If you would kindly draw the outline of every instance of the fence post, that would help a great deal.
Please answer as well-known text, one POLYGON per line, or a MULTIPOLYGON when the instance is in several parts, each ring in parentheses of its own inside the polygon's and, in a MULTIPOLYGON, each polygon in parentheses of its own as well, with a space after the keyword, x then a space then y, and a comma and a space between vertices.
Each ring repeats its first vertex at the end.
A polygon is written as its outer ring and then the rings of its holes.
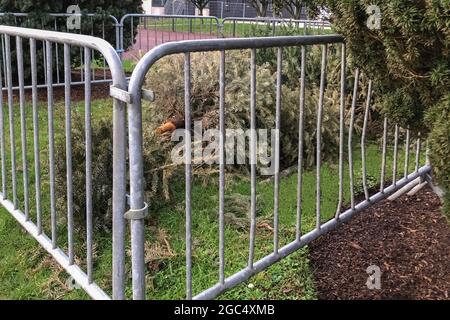
POLYGON ((144 251, 144 219, 147 207, 144 201, 144 185, 142 148, 142 122, 141 99, 141 88, 133 83, 133 76, 129 85, 129 92, 133 98, 132 103, 128 105, 128 128, 129 150, 130 203, 130 212, 141 213, 141 217, 131 218, 131 240, 132 262, 132 274, 133 300, 145 300, 145 274, 144 251))
POLYGON ((122 59, 122 49, 121 40, 123 35, 121 31, 121 27, 120 23, 116 23, 115 25, 116 41, 116 45, 115 47, 118 54, 121 59, 122 59))

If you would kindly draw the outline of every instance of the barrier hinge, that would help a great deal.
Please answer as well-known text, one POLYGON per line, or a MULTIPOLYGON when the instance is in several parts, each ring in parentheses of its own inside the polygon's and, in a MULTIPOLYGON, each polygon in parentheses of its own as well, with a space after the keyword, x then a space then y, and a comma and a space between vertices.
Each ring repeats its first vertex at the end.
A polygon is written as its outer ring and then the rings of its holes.
POLYGON ((148 204, 144 202, 144 207, 140 209, 131 209, 127 211, 124 215, 124 218, 128 220, 140 220, 145 219, 148 215, 148 204))
POLYGON ((131 94, 127 91, 126 91, 114 86, 110 86, 110 96, 128 104, 131 104, 133 101, 131 94))

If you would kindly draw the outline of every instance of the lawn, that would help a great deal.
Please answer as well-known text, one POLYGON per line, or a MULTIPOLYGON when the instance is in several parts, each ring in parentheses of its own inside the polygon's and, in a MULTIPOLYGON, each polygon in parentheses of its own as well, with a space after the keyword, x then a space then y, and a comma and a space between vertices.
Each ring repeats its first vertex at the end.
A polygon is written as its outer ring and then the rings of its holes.
MULTIPOLYGON (((32 238, 26 234, 5 209, 0 209, 0 299, 84 299, 88 297, 82 290, 74 289, 67 285, 68 276, 32 238)), ((174 186, 171 198, 167 203, 152 211, 148 220, 146 236, 147 284, 147 298, 152 299, 172 299, 183 298, 185 289, 184 220, 184 181, 174 186)), ((218 282, 218 176, 211 176, 207 182, 195 176, 192 191, 193 260, 193 289, 194 295, 218 282)), ((222 296, 225 299, 316 299, 314 279, 308 257, 308 248, 307 246, 222 296)), ((246 266, 248 254, 248 219, 245 212, 249 205, 250 185, 248 178, 227 176, 226 211, 236 214, 227 216, 225 234, 226 277, 246 266), (234 211, 233 207, 244 208, 239 212, 234 211)), ((274 182, 259 179, 257 187, 258 197, 258 223, 255 256, 256 260, 273 251, 272 231, 265 224, 272 225, 274 182)), ((295 240, 297 174, 281 179, 280 200, 280 246, 295 240)), ((95 278, 98 284, 110 294, 111 290, 110 270, 111 266, 111 234, 104 230, 95 230, 95 278)), ((39 106, 39 133, 41 148, 43 225, 45 233, 50 234, 47 140, 47 106, 43 102, 39 106)), ((335 164, 325 163, 321 169, 322 185, 322 222, 332 218, 336 210, 338 194, 338 169, 335 164)), ((302 204, 303 214, 302 233, 315 229, 315 171, 306 171, 304 175, 303 200, 302 204)), ((27 105, 27 134, 30 201, 30 215, 35 223, 33 136, 31 106, 27 105)), ((23 165, 21 160, 19 108, 15 108, 16 152, 18 171, 17 180, 19 204, 22 209, 23 189, 23 165)), ((381 163, 379 142, 374 142, 367 147, 367 172, 374 182, 378 181, 381 163)), ((84 226, 76 225, 76 261, 85 269, 84 226)), ((58 102, 55 106, 55 134, 58 140, 64 136, 64 105, 58 102)), ((109 100, 98 100, 93 102, 92 113, 95 117, 111 117, 111 104, 109 100)), ((61 209, 58 213, 58 240, 64 251, 67 246, 65 212, 61 209)), ((359 149, 354 149, 355 173, 358 178, 361 166, 359 149)), ((344 193, 345 203, 349 203, 348 169, 346 165, 344 193)), ((392 149, 390 145, 386 172, 391 173, 392 149)), ((83 115, 85 105, 77 102, 73 108, 83 115)), ((6 153, 9 167, 9 139, 7 138, 6 153)), ((403 168, 403 153, 400 151, 399 168, 403 168)), ((5 123, 7 122, 7 109, 4 105, 5 123)), ((128 285, 127 296, 132 296, 128 285)), ((6 123, 5 132, 10 132, 6 123)), ((11 185, 8 179, 9 195, 11 185)), ((131 266, 128 258, 127 269, 131 266)), ((411 170, 414 162, 410 161, 411 170)))
POLYGON ((171 32, 194 33, 216 35, 222 34, 225 37, 247 37, 253 35, 260 35, 261 32, 265 32, 268 36, 273 35, 283 35, 287 32, 290 34, 296 34, 300 35, 309 34, 330 34, 334 32, 330 29, 323 29, 309 25, 305 27, 303 24, 297 24, 289 22, 275 24, 275 33, 273 33, 273 24, 271 23, 227 20, 219 19, 219 23, 223 24, 222 30, 218 29, 216 21, 207 18, 201 19, 173 18, 155 18, 142 18, 139 24, 139 28, 143 28, 149 30, 171 32))

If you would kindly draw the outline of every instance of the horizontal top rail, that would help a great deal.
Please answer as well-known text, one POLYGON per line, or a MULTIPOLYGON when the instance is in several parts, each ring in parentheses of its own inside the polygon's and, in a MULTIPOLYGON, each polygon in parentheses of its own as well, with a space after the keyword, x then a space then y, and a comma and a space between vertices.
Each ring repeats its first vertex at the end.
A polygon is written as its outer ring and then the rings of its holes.
POLYGON ((114 86, 122 90, 126 90, 127 84, 125 74, 123 70, 121 61, 116 51, 109 42, 100 38, 84 35, 51 31, 9 26, 0 25, 0 34, 5 34, 11 36, 18 36, 24 38, 32 39, 70 45, 86 47, 96 50, 102 54, 108 64, 112 77, 112 82, 114 86))
POLYGON ((316 35, 312 36, 288 36, 266 37, 239 38, 219 39, 195 40, 191 40, 172 42, 163 44, 156 47, 151 50, 140 59, 130 79, 129 86, 130 93, 134 96, 137 92, 143 83, 146 75, 148 71, 154 63, 163 57, 168 55, 180 53, 228 50, 249 49, 255 49, 277 47, 290 47, 295 46, 340 43, 344 43, 344 37, 340 35, 316 35))
MULTIPOLYGON (((94 13, 47 13, 46 15, 50 16, 51 17, 107 17, 111 18, 116 25, 120 22, 119 21, 115 16, 111 15, 105 15, 94 13)), ((26 13, 20 13, 6 12, 2 12, 1 11, 0 16, 6 16, 10 15, 16 17, 26 17, 30 14, 26 13)))
POLYGON ((120 24, 123 25, 124 21, 128 18, 132 17, 147 18, 160 18, 167 19, 174 18, 178 19, 182 18, 189 19, 204 19, 202 20, 208 19, 215 20, 217 24, 220 24, 218 18, 214 16, 206 16, 186 15, 164 15, 150 14, 146 14, 130 13, 132 14, 127 14, 123 16, 120 20, 120 24))
POLYGON ((238 21, 259 22, 271 22, 302 23, 318 23, 322 24, 331 25, 330 22, 323 20, 319 20, 297 19, 286 18, 266 17, 258 17, 254 18, 244 17, 227 17, 222 19, 223 24, 224 23, 228 21, 238 21))

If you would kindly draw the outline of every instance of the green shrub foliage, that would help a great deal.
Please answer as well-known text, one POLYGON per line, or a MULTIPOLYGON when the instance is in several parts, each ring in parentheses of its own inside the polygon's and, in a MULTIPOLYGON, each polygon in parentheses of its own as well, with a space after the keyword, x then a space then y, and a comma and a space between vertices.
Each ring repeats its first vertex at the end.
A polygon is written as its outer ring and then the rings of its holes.
POLYGON ((450 77, 450 2, 446 0, 417 0, 413 1, 395 0, 345 0, 314 0, 315 5, 328 8, 331 12, 331 19, 337 31, 344 35, 354 63, 365 71, 374 80, 379 91, 384 111, 399 124, 410 127, 425 134, 429 132, 431 159, 438 180, 444 189, 450 190, 450 175, 449 158, 450 136, 448 129, 450 125, 448 115, 450 111, 449 97, 450 77), (381 29, 370 30, 367 26, 368 15, 365 10, 372 4, 379 5, 381 16, 381 29))

